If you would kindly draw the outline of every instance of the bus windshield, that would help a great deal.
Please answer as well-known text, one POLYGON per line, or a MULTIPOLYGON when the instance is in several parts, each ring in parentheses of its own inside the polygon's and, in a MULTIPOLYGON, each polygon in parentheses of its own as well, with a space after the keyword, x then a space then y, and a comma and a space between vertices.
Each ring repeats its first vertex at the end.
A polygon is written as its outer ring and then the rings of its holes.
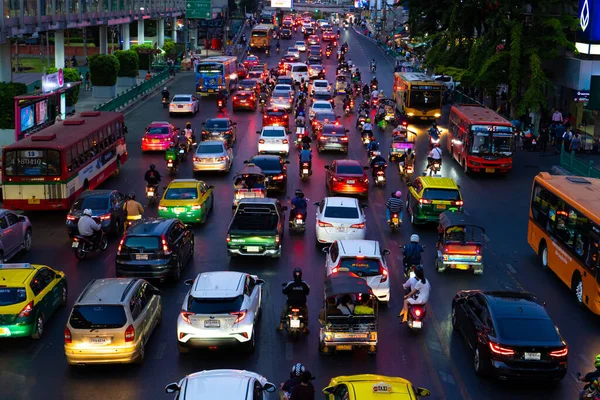
POLYGON ((208 74, 221 74, 223 71, 223 66, 222 64, 212 63, 200 63, 197 68, 197 72, 199 73, 208 74))
POLYGON ((441 90, 410 90, 410 107, 421 109, 432 109, 441 107, 441 90))
POLYGON ((25 176, 29 177, 40 176, 59 176, 61 172, 61 159, 59 150, 29 150, 6 150, 3 162, 4 175, 9 176, 25 176))
POLYGON ((486 133, 477 133, 473 136, 471 148, 470 147, 471 154, 475 154, 482 155, 486 154, 511 153, 511 136, 507 135, 498 136, 486 133))
POLYGON ((251 36, 254 37, 266 37, 267 35, 267 31, 265 30, 254 30, 251 32, 251 36))

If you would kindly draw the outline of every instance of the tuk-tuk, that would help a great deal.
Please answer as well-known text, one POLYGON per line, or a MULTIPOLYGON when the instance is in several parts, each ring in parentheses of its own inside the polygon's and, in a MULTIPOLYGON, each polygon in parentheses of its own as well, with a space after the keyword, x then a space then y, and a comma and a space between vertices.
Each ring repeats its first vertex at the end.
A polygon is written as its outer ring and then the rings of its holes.
POLYGON ((414 149, 416 137, 417 137, 416 133, 408 130, 405 126, 401 124, 392 131, 392 140, 390 144, 388 159, 391 162, 396 162, 399 158, 406 150, 410 149, 414 149))
POLYGON ((375 124, 379 126, 381 129, 385 130, 389 124, 395 124, 396 120, 395 106, 396 107, 395 101, 389 98, 380 98, 378 104, 377 109, 375 115, 375 124))
POLYGON ((365 280, 353 273, 347 272, 338 272, 326 277, 324 293, 325 300, 319 316, 320 331, 319 336, 319 354, 329 354, 339 351, 347 351, 362 348, 366 348, 369 354, 376 354, 378 342, 377 330, 378 326, 377 321, 378 303, 371 289, 365 280))
POLYGON ((232 209, 235 211, 240 199, 247 198, 265 198, 267 191, 265 185, 265 175, 261 168, 251 163, 247 163, 244 168, 237 172, 233 180, 234 188, 234 197, 232 209))
POLYGON ((349 80, 347 76, 344 74, 337 74, 336 79, 334 95, 344 94, 344 95, 348 93, 349 80))
POLYGON ((475 274, 482 274, 484 266, 483 261, 483 249, 485 241, 485 230, 480 226, 471 222, 467 216, 460 212, 446 212, 440 213, 440 220, 438 228, 438 232, 437 255, 435 261, 435 267, 438 272, 442 272, 449 268, 464 270, 471 270, 475 274))

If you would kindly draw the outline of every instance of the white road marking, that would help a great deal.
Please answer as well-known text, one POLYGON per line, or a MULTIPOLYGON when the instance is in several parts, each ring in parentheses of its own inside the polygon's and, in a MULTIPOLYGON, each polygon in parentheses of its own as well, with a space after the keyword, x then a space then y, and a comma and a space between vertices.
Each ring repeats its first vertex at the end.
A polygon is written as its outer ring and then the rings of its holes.
POLYGON ((154 357, 155 360, 160 360, 163 358, 167 345, 167 343, 163 342, 164 343, 160 343, 156 354, 154 357))
POLYGON ((511 273, 516 274, 516 270, 514 268, 511 264, 506 264, 507 269, 511 272, 511 273))
POLYGON ((294 347, 293 343, 287 343, 286 346, 286 350, 285 352, 286 356, 285 356, 287 361, 291 361, 293 358, 293 353, 294 347))
POLYGON ((470 214, 467 210, 463 210, 463 213, 468 216, 470 216, 470 214))

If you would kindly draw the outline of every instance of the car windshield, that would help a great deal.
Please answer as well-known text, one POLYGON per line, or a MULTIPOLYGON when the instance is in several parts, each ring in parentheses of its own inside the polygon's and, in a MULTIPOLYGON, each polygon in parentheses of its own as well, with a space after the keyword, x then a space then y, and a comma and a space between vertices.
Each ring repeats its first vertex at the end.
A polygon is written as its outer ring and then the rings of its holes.
POLYGON ((197 154, 208 154, 223 153, 223 148, 222 144, 203 144, 199 146, 197 150, 197 154))
POLYGON ((240 82, 240 86, 248 88, 252 88, 256 86, 256 81, 250 80, 244 80, 240 82))
POLYGON ((281 171, 282 169, 281 163, 279 159, 275 158, 264 158, 262 159, 254 159, 250 160, 251 162, 259 167, 264 171, 281 171))
POLYGON ((160 248, 159 237, 153 236, 137 236, 127 235, 123 244, 122 250, 131 249, 136 249, 144 251, 147 250, 156 250, 160 248))
POLYGON ((189 96, 176 96, 171 100, 174 102, 189 102, 191 101, 191 97, 189 96))
POLYGON ((239 312, 243 303, 244 295, 231 298, 196 298, 190 295, 188 298, 187 311, 197 314, 228 314, 232 312, 239 312))
POLYGON ((310 49, 311 52, 319 53, 321 51, 321 47, 319 46, 311 46, 310 49))
POLYGON ((290 94, 289 92, 285 91, 276 91, 278 92, 273 92, 273 95, 271 95, 275 98, 279 97, 280 98, 287 98, 289 99, 291 95, 290 94))
POLYGON ((337 271, 344 272, 351 272, 355 273, 360 276, 372 276, 381 274, 381 268, 380 261, 377 259, 350 257, 346 258, 341 258, 339 266, 337 271))
POLYGON ((205 128, 210 129, 224 129, 228 128, 228 122, 225 120, 210 120, 206 122, 205 127, 205 128))
POLYGON ((338 165, 337 168, 337 173, 340 174, 363 175, 363 170, 362 166, 358 165, 338 165))
POLYGON ((409 106, 422 109, 426 109, 441 108, 441 90, 433 90, 429 91, 419 90, 410 90, 410 99, 409 106))
POLYGON ((329 218, 338 218, 351 219, 355 219, 359 218, 359 212, 357 208, 353 207, 326 206, 324 214, 324 217, 329 218))
POLYGON ((511 135, 501 136, 492 135, 485 133, 479 133, 472 136, 471 154, 486 154, 509 153, 511 152, 511 135))
POLYGON ((548 319, 511 318, 499 318, 497 321, 497 326, 499 337, 506 340, 544 342, 555 342, 560 340, 555 327, 552 321, 548 319))
POLYGON ((72 209, 75 210, 82 210, 86 209, 97 210, 105 210, 109 208, 109 201, 108 197, 87 196, 83 198, 78 198, 74 203, 72 209))
POLYGON ((168 135, 169 133, 169 128, 167 127, 150 127, 147 132, 148 134, 155 135, 168 135))
POLYGON ((423 198, 430 200, 458 201, 460 200, 460 195, 458 190, 452 189, 446 189, 428 188, 424 190, 423 198))
POLYGON ((197 188, 168 188, 166 193, 164 197, 165 200, 192 200, 198 198, 198 193, 197 188))
POLYGON ((286 136, 285 131, 281 130, 270 129, 268 130, 264 130, 262 136, 265 137, 284 137, 286 136))
POLYGON ((127 318, 123 306, 119 305, 76 305, 73 309, 69 322, 74 329, 114 329, 123 327, 127 323, 127 318))
POLYGON ((0 288, 0 306, 8 306, 16 304, 23 302, 27 299, 26 290, 25 288, 0 288))
POLYGON ((308 72, 308 70, 307 66, 303 65, 299 66, 294 66, 292 72, 308 72))
POLYGON ((296 46, 298 46, 305 47, 305 43, 301 41, 297 41, 299 42, 296 42, 296 46))

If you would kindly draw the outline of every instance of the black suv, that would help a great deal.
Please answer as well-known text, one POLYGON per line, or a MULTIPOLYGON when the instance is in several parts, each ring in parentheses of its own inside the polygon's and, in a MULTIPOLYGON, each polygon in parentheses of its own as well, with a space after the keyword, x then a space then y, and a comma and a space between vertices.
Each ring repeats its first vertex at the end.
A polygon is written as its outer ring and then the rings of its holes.
POLYGON ((221 140, 226 142, 230 147, 235 143, 236 139, 237 122, 235 122, 227 118, 211 118, 202 124, 202 140, 221 140))
POLYGON ((283 29, 282 29, 280 37, 282 38, 280 39, 291 39, 292 37, 292 32, 289 28, 285 28, 283 29))
POLYGON ((266 177, 265 185, 268 190, 276 190, 282 193, 286 193, 287 179, 287 168, 286 164, 289 164, 289 161, 285 160, 280 156, 276 155, 261 155, 259 156, 255 156, 245 162, 254 164, 262 169, 266 177))
POLYGON ((158 218, 156 219, 144 220, 137 224, 130 227, 126 232, 119 245, 116 258, 116 277, 134 277, 150 279, 155 278, 162 280, 169 277, 176 281, 180 280, 183 267, 194 258, 194 236, 193 231, 177 219, 168 219, 158 218))
POLYGON ((101 224, 102 230, 106 233, 122 234, 125 220, 126 222, 126 213, 123 206, 126 199, 124 195, 115 190, 89 190, 84 192, 76 199, 67 215, 66 224, 68 235, 72 237, 79 234, 78 229, 78 222, 82 214, 85 209, 91 209, 93 217, 101 224))

